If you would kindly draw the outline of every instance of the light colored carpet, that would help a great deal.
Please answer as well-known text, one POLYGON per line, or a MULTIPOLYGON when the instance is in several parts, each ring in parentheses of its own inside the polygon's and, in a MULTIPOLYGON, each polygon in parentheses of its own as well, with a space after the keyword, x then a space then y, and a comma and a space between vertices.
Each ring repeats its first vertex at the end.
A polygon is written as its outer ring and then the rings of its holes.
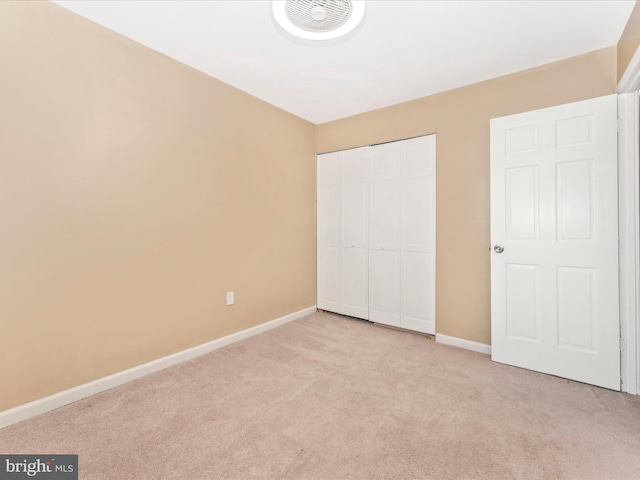
POLYGON ((176 479, 426 479, 640 479, 640 398, 494 363, 488 356, 438 344, 423 337, 325 313, 317 313, 247 340, 0 431, 0 453, 78 453, 80 478, 113 480, 176 479))

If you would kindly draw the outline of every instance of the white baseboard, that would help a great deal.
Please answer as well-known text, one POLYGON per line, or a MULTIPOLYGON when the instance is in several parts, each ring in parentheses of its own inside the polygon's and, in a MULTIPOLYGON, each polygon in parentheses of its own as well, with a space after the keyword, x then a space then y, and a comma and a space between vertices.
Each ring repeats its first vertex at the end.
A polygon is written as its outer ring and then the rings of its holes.
POLYGON ((169 367, 208 353, 233 343, 261 333, 316 312, 316 306, 307 308, 221 338, 158 359, 57 393, 4 411, 0 413, 0 429, 5 427, 74 402, 169 367))
POLYGON ((489 355, 491 354, 491 346, 489 345, 449 336, 436 333, 436 342, 444 344, 458 347, 489 355))

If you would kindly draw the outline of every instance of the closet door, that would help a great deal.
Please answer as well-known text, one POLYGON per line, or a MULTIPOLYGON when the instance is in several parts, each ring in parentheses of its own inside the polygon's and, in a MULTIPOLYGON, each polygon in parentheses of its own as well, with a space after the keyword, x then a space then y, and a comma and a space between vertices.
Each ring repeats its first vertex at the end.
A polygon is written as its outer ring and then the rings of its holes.
POLYGON ((431 135, 402 141, 401 180, 401 317, 400 327, 431 334, 435 334, 435 175, 436 135, 431 135))
POLYGON ((401 198, 400 194, 401 184, 400 168, 401 142, 395 142, 371 147, 370 152, 369 184, 370 200, 369 267, 369 320, 395 326, 401 326, 400 303, 400 216, 401 198))
POLYGON ((343 152, 336 152, 318 156, 317 167, 317 308, 340 313, 342 293, 342 247, 342 164, 343 152))
POLYGON ((367 194, 368 147, 343 151, 342 198, 342 243, 341 247, 342 261, 342 303, 340 313, 358 318, 369 319, 368 270, 368 227, 367 194))
POLYGON ((435 135, 327 154, 318 156, 318 185, 317 302, 318 308, 376 322, 431 334, 435 331, 435 135))

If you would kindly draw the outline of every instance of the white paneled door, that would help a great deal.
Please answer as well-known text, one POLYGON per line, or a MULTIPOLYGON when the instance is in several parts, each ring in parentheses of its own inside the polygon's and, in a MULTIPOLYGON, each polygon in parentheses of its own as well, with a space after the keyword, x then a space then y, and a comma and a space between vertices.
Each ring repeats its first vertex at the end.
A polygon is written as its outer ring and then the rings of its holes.
POLYGON ((317 178, 318 182, 317 199, 318 206, 317 235, 317 302, 318 308, 368 320, 368 195, 367 191, 368 171, 367 147, 325 154, 318 157, 317 178))
POLYGON ((317 210, 317 302, 318 308, 336 312, 341 312, 342 296, 342 280, 341 276, 342 260, 342 227, 342 182, 343 152, 336 152, 323 155, 322 162, 318 162, 317 177, 317 203, 323 207, 317 210))
POLYGON ((370 229, 369 247, 370 263, 370 321, 401 327, 400 294, 401 283, 400 268, 401 255, 400 246, 401 197, 400 192, 401 186, 400 161, 402 150, 401 141, 374 146, 370 152, 370 229))
POLYGON ((401 184, 401 304, 402 317, 401 322, 402 328, 435 334, 435 239, 436 216, 435 201, 436 147, 435 136, 431 135, 402 141, 401 184))
POLYGON ((435 183, 436 135, 430 135, 370 147, 370 235, 369 239, 370 277, 370 320, 376 322, 435 335, 435 183))
POLYGON ((491 120, 491 220, 492 360, 616 390, 620 389, 617 192, 617 104, 615 95, 598 98, 491 120))
POLYGON ((366 148, 357 148, 343 152, 343 177, 342 234, 342 307, 340 313, 358 318, 369 319, 368 277, 368 202, 367 187, 368 157, 366 148))

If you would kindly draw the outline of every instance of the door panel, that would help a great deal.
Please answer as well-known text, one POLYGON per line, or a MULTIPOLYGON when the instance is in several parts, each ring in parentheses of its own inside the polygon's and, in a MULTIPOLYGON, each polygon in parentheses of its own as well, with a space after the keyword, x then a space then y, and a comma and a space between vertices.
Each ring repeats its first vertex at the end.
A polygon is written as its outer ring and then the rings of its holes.
POLYGON ((343 188, 344 196, 343 210, 344 214, 342 250, 342 276, 343 292, 341 313, 363 319, 368 319, 368 259, 367 236, 367 186, 365 182, 345 183, 343 188))
POLYGON ((557 200, 557 232, 560 240, 593 240, 594 212, 594 192, 593 159, 559 163, 556 166, 557 200))
POLYGON ((399 192, 400 184, 398 180, 393 181, 383 181, 372 183, 371 188, 371 195, 370 199, 371 203, 370 238, 369 240, 372 245, 393 249, 397 249, 399 245, 399 239, 400 233, 399 228, 400 224, 399 213, 399 192))
POLYGON ((322 205, 322 209, 319 209, 318 216, 318 240, 323 243, 328 243, 334 245, 338 245, 340 241, 341 231, 341 212, 342 204, 341 187, 338 183, 337 185, 318 185, 318 203, 322 205))
POLYGON ((343 187, 343 196, 344 200, 343 207, 343 245, 351 247, 358 246, 362 248, 366 246, 367 242, 367 185, 363 182, 358 183, 345 183, 343 187))
POLYGON ((414 177, 435 176, 436 171, 435 144, 435 135, 430 135, 404 140, 402 143, 404 150, 404 154, 402 158, 402 174, 406 177, 414 177))
POLYGON ((403 223, 403 242, 404 246, 411 245, 425 248, 433 236, 431 230, 431 224, 432 216, 430 215, 431 203, 432 179, 428 177, 407 178, 403 184, 403 216, 405 221, 403 223))
POLYGON ((399 296, 400 280, 400 253, 398 250, 394 251, 375 249, 371 249, 369 253, 370 259, 370 269, 369 320, 395 326, 400 326, 400 300, 399 296))
POLYGON ((401 142, 402 147, 401 168, 401 267, 402 276, 401 287, 401 327, 435 335, 435 153, 435 135, 411 139, 401 142))
POLYGON ((401 327, 408 329, 433 334, 435 333, 435 311, 433 307, 435 303, 435 273, 434 269, 435 263, 434 254, 429 252, 404 252, 402 267, 402 318, 401 327))
POLYGON ((401 142, 392 142, 371 147, 371 155, 370 178, 373 182, 377 182, 387 180, 398 180, 400 173, 399 166, 399 160, 401 156, 401 142))
POLYGON ((339 312, 341 307, 341 280, 340 276, 341 268, 341 254, 339 246, 323 246, 319 245, 317 252, 317 307, 328 311, 339 312))
POLYGON ((538 168, 534 166, 505 168, 506 207, 506 237, 511 240, 537 240, 539 231, 539 205, 538 168))
POLYGON ((540 315, 539 300, 540 296, 539 273, 540 267, 533 265, 506 264, 506 302, 507 336, 511 338, 539 342, 540 324, 540 315))
POLYGON ((317 194, 317 307, 330 311, 339 311, 341 302, 341 266, 342 262, 341 254, 342 194, 341 188, 342 176, 342 151, 318 156, 317 169, 317 177, 318 181, 317 194))
POLYGON ((345 151, 343 167, 343 196, 342 251, 342 303, 340 313, 364 319, 369 319, 368 288, 369 284, 368 234, 368 146, 345 151))
POLYGON ((491 251, 492 319, 492 358, 496 361, 618 390, 620 386, 618 295, 617 130, 616 97, 613 95, 491 120, 491 243, 505 248, 503 253, 491 251))
POLYGON ((401 145, 397 142, 370 147, 370 157, 371 161, 369 189, 370 195, 369 274, 369 319, 372 321, 400 327, 400 167, 401 145))
POLYGON ((357 248, 343 247, 342 286, 343 284, 341 313, 358 318, 369 319, 368 290, 368 256, 366 248, 357 248))
POLYGON ((597 297, 595 289, 597 282, 597 270, 592 268, 558 267, 557 271, 558 287, 558 345, 567 348, 576 348, 596 352, 596 337, 595 324, 596 308, 594 304, 597 297))
POLYGON ((344 156, 343 171, 343 183, 363 182, 367 183, 368 177, 368 147, 362 147, 349 150, 342 152, 344 156))

